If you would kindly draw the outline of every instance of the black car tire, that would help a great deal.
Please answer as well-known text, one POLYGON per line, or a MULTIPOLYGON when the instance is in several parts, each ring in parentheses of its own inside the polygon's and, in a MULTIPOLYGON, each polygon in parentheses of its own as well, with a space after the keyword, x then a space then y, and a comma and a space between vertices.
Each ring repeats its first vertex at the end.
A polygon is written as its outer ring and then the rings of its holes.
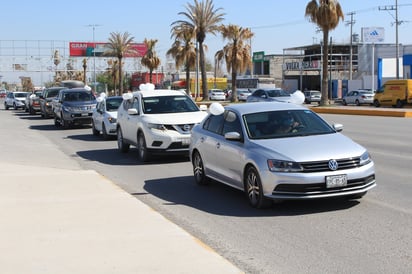
POLYGON ((245 192, 247 195, 249 202, 250 205, 255 208, 264 208, 269 207, 272 203, 272 201, 263 196, 263 190, 259 174, 255 167, 251 166, 249 166, 246 171, 244 182, 245 188, 245 192))
POLYGON ((199 185, 205 185, 209 184, 209 181, 208 177, 206 177, 204 170, 203 160, 202 159, 199 152, 195 151, 193 155, 192 161, 193 171, 195 182, 199 185))
POLYGON ((18 108, 16 104, 14 102, 13 105, 14 110, 17 110, 18 108))
POLYGON ((4 104, 5 110, 8 110, 9 108, 9 107, 6 102, 4 104))
POLYGON ((140 161, 145 162, 149 161, 150 157, 150 153, 148 152, 146 144, 145 137, 143 133, 138 133, 137 139, 137 143, 138 157, 140 161))
POLYGON ((63 115, 63 113, 61 113, 60 123, 61 125, 64 129, 68 129, 70 126, 69 121, 64 120, 63 115))
POLYGON ((380 104, 378 100, 374 100, 373 105, 376 107, 380 107, 380 104))
POLYGON ((93 120, 92 121, 92 134, 95 136, 99 136, 100 134, 100 132, 95 128, 95 124, 93 120))
POLYGON ((346 100, 343 99, 342 104, 346 106, 347 104, 346 100))
POLYGON ((54 118, 54 124, 56 127, 60 127, 61 126, 60 122, 56 116, 54 118))
POLYGON ((125 143, 123 139, 122 131, 120 127, 118 127, 117 132, 117 140, 118 148, 122 153, 126 153, 128 152, 130 148, 130 144, 125 143))
POLYGON ((360 104, 359 100, 356 100, 355 102, 356 106, 360 106, 360 104))
POLYGON ((110 136, 107 132, 107 130, 103 121, 102 126, 102 134, 104 139, 106 140, 110 139, 110 136))

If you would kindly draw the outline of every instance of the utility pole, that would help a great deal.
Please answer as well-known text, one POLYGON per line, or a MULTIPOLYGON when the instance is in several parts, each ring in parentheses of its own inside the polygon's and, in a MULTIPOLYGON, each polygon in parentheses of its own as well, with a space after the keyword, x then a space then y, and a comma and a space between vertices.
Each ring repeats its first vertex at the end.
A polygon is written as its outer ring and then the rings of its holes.
POLYGON ((350 25, 350 54, 349 71, 349 80, 352 80, 353 76, 353 25, 354 25, 356 21, 354 21, 353 17, 355 13, 356 12, 351 12, 347 15, 350 15, 351 19, 349 19, 351 20, 346 22, 346 25, 350 25))
POLYGON ((88 27, 92 27, 93 33, 93 74, 94 84, 93 82, 94 88, 94 92, 96 92, 96 69, 95 56, 96 58, 95 52, 96 48, 95 39, 95 28, 100 26, 102 25, 96 24, 90 24, 86 26, 88 27))
POLYGON ((395 7, 394 5, 386 6, 381 6, 380 5, 379 10, 387 10, 385 11, 394 10, 395 12, 395 18, 396 36, 396 75, 396 79, 399 79, 399 52, 398 33, 398 27, 402 22, 401 23, 398 19, 398 2, 399 1, 395 0, 395 7))

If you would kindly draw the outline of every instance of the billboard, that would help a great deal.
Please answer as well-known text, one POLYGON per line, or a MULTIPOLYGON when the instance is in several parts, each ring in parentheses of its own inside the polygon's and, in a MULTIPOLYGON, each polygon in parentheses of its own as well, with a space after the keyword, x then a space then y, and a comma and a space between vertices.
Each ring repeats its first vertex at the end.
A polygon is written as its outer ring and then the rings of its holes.
POLYGON ((385 35, 384 28, 382 27, 365 27, 363 28, 362 29, 362 41, 366 43, 371 43, 384 42, 385 35))
MULTIPOLYGON (((109 51, 108 43, 100 42, 69 42, 69 49, 70 57, 82 57, 99 56, 103 56, 104 52, 109 51)), ((129 54, 123 57, 142 57, 147 51, 146 47, 144 43, 132 43, 132 47, 135 51, 135 53, 129 54)))

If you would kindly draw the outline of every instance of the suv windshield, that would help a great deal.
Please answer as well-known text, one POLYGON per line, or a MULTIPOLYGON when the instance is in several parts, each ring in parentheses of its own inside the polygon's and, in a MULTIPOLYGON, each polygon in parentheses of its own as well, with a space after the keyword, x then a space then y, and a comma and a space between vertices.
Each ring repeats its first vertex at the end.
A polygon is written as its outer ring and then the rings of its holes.
POLYGON ((16 93, 13 95, 17 98, 21 98, 26 97, 27 93, 16 93))
POLYGON ((93 94, 85 92, 69 92, 65 94, 64 95, 63 100, 66 101, 76 102, 77 101, 91 101, 95 99, 93 95, 93 94))
POLYGON ((143 97, 143 112, 147 114, 154 114, 171 113, 188 112, 192 112, 199 111, 199 109, 195 103, 187 96, 160 96, 156 97, 143 97))

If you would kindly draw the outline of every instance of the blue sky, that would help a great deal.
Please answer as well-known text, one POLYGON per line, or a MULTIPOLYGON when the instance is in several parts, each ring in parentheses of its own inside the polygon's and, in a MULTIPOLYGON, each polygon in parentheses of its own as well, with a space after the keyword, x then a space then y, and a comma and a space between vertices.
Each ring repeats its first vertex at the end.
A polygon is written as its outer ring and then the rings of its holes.
MULTIPOLYGON (((159 40, 156 49, 160 57, 164 58, 165 53, 172 44, 170 37, 170 25, 174 20, 184 19, 177 13, 184 11, 187 3, 193 3, 193 0, 174 0, 142 1, 118 0, 114 1, 96 0, 71 1, 47 0, 36 1, 28 0, 16 0, 12 1, 3 1, 0 6, 1 13, 0 20, 0 40, 53 40, 76 41, 93 41, 93 29, 86 25, 97 24, 94 35, 97 42, 106 42, 111 32, 130 32, 137 42, 141 42, 146 38, 159 40)), ((316 26, 308 21, 304 16, 304 10, 309 0, 291 0, 287 1, 275 0, 214 0, 215 7, 224 9, 225 17, 224 24, 235 24, 244 27, 251 27, 255 35, 252 41, 252 51, 263 51, 267 54, 280 54, 287 48, 318 43, 322 39, 322 34, 316 32, 316 26)), ((382 11, 378 7, 395 6, 395 0, 340 0, 341 5, 345 14, 355 12, 354 19, 353 32, 360 34, 362 27, 383 27, 385 31, 385 43, 395 43, 395 11, 382 11)), ((410 34, 412 26, 412 0, 398 0, 398 20, 403 23, 399 25, 399 42, 403 44, 412 44, 412 38, 410 34)), ((349 41, 350 33, 350 28, 345 22, 350 20, 350 16, 346 16, 345 21, 340 24, 331 34, 333 41, 341 43, 349 41)), ((205 42, 209 48, 208 53, 209 59, 218 50, 224 46, 225 42, 219 36, 208 35, 205 42)))

